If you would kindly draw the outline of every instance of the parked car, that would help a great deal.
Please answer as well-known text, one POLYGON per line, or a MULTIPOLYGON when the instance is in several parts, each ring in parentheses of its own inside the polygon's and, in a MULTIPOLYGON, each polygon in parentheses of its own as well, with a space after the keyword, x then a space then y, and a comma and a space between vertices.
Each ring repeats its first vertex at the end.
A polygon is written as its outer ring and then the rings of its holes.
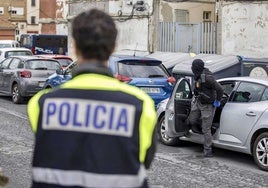
POLYGON ((0 62, 4 60, 6 58, 10 56, 18 56, 23 55, 23 56, 27 55, 31 55, 31 56, 33 55, 31 51, 32 50, 30 50, 26 48, 0 48, 0 62))
MULTIPOLYGON (((121 81, 140 88, 151 96, 154 101, 156 105, 161 101, 169 97, 172 91, 175 81, 176 81, 166 69, 163 65, 161 61, 152 58, 144 57, 133 56, 129 55, 113 54, 109 59, 108 64, 109 67, 116 78, 121 81)), ((45 88, 57 86, 66 81, 69 80, 71 75, 69 74, 70 70, 64 71, 60 74, 51 76, 46 82, 45 88)))
POLYGON ((56 59, 61 65, 63 69, 64 69, 73 62, 73 59, 70 57, 66 55, 54 54, 40 54, 42 55, 37 55, 37 56, 45 58, 49 58, 56 59))
POLYGON ((176 81, 174 77, 170 74, 162 63, 162 61, 152 58, 146 57, 142 57, 127 55, 117 55, 115 54, 110 57, 108 62, 109 66, 116 78, 123 82, 125 82, 129 84, 137 87, 144 91, 151 96, 154 101, 156 106, 161 101, 165 99, 170 97, 174 84, 176 81))
MULTIPOLYGON (((266 78, 259 79, 250 77, 230 77, 217 80, 224 87, 224 95, 221 101, 221 106, 216 109, 212 127, 213 141, 213 146, 216 147, 244 153, 252 155, 257 166, 263 170, 268 171, 268 88, 268 79, 266 78)), ((157 129, 159 134, 160 141, 167 145, 174 145, 179 144, 183 141, 188 141, 203 144, 203 137, 200 124, 194 126, 199 130, 192 131, 186 121, 189 114, 191 106, 190 106, 193 95, 189 80, 182 78, 177 81, 171 96, 168 101, 164 101, 158 105, 159 110, 164 108, 164 115, 158 110, 158 125, 157 129)))
POLYGON ((44 89, 53 88, 58 86, 71 79, 72 77, 71 72, 73 68, 77 66, 77 64, 74 60, 72 63, 68 65, 65 69, 62 69, 58 71, 55 72, 57 73, 54 73, 47 78, 43 87, 44 89))
POLYGON ((7 58, 0 63, 0 95, 12 96, 12 101, 16 104, 23 102, 24 98, 32 96, 36 93, 43 88, 44 83, 48 76, 54 73, 61 68, 60 64, 56 60, 50 59, 39 58, 34 56, 12 56, 7 58))
POLYGON ((20 47, 20 45, 18 41, 12 40, 0 40, 0 48, 13 48, 20 47))

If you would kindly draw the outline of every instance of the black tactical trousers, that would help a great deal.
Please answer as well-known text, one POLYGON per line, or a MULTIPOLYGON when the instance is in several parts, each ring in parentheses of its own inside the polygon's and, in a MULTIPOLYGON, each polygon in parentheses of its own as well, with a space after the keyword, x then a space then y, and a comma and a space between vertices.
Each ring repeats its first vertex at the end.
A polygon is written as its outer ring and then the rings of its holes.
POLYGON ((204 149, 204 154, 207 154, 212 153, 212 139, 211 128, 213 121, 214 116, 216 108, 212 105, 214 104, 203 104, 201 103, 197 100, 193 101, 192 101, 190 114, 188 118, 190 124, 192 125, 197 124, 201 121, 201 125, 202 131, 204 135, 204 145, 203 143, 204 149))

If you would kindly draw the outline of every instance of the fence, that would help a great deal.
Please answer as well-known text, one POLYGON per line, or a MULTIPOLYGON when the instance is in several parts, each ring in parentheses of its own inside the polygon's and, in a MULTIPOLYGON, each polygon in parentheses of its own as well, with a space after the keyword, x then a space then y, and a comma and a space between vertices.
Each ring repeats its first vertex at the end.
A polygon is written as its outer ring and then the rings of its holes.
POLYGON ((188 53, 189 52, 200 53, 217 54, 217 23, 200 23, 194 24, 188 23, 166 22, 159 22, 159 40, 158 47, 159 51, 168 52, 184 52, 188 53))

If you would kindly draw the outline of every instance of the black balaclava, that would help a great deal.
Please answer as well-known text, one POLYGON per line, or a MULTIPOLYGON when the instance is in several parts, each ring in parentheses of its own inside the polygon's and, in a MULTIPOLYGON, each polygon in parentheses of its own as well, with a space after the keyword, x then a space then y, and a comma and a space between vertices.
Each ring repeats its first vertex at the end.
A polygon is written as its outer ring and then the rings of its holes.
POLYGON ((199 59, 195 59, 192 63, 192 67, 191 68, 195 78, 196 80, 202 73, 204 68, 204 64, 203 60, 199 59))

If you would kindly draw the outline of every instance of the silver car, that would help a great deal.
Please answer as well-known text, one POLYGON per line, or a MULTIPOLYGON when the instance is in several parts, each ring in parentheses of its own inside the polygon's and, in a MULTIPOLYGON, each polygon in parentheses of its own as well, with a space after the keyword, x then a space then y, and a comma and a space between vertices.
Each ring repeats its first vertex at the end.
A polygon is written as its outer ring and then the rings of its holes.
POLYGON ((33 95, 43 88, 46 79, 51 75, 57 71, 55 70, 60 70, 61 66, 58 61, 51 59, 40 58, 35 56, 13 56, 7 58, 0 63, 0 95, 12 96, 12 101, 16 104, 22 103, 25 97, 29 97, 33 95))
MULTIPOLYGON (((263 170, 268 171, 268 79, 247 77, 231 77, 217 80, 224 87, 224 95, 221 101, 221 106, 216 110, 211 131, 213 135, 213 146, 216 147, 244 153, 252 155, 257 166, 263 170)), ((163 101, 158 106, 158 131, 160 139, 165 145, 174 145, 178 144, 182 141, 188 141, 203 144, 203 135, 199 124, 193 127, 189 127, 186 120, 189 114, 191 106, 191 101, 193 97, 192 92, 192 88, 188 80, 184 78, 177 81, 172 94, 168 101, 163 101)))

